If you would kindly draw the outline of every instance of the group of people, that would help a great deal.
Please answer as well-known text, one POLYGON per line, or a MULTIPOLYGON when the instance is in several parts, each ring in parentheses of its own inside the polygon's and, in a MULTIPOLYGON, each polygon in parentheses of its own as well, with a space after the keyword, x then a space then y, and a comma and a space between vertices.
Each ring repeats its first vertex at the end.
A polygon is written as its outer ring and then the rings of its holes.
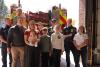
POLYGON ((8 67, 17 67, 18 62, 20 66, 21 67, 55 67, 60 67, 61 56, 65 50, 66 56, 66 63, 67 67, 70 67, 70 49, 72 52, 74 57, 75 67, 80 67, 79 61, 80 59, 80 54, 82 58, 82 61, 83 67, 87 67, 87 62, 86 64, 87 58, 87 53, 88 37, 86 33, 85 34, 85 30, 84 26, 80 26, 78 30, 74 27, 72 25, 72 19, 68 19, 67 22, 67 23, 63 29, 62 31, 61 26, 61 24, 60 26, 56 19, 52 19, 52 23, 51 27, 43 27, 43 25, 39 28, 41 29, 37 29, 36 25, 36 21, 32 20, 31 19, 28 23, 28 27, 26 29, 23 25, 23 16, 22 18, 21 14, 18 14, 17 18, 16 16, 16 24, 14 25, 12 25, 12 23, 10 19, 9 18, 5 18, 5 22, 6 24, 5 28, 1 28, 0 31, 0 40, 2 43, 1 54, 2 52, 2 60, 3 64, 2 67, 7 67, 7 53, 8 51, 10 62, 10 66, 8 67), (20 64, 19 62, 20 60, 20 64))

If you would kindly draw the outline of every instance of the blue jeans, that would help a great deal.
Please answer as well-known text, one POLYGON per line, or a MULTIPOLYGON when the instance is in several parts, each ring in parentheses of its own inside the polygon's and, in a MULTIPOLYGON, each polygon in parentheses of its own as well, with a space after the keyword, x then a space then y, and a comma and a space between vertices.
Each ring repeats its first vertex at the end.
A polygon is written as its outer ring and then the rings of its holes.
POLYGON ((83 47, 80 52, 80 53, 82 60, 83 67, 87 67, 87 46, 85 47, 83 47))

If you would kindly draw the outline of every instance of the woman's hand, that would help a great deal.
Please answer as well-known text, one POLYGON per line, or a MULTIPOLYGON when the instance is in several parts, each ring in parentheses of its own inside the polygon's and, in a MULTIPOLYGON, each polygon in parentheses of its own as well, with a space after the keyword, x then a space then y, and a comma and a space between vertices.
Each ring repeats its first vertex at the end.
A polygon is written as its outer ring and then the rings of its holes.
POLYGON ((11 52, 11 48, 7 48, 7 53, 10 54, 11 52))
POLYGON ((80 50, 82 48, 78 45, 76 45, 77 50, 80 50))

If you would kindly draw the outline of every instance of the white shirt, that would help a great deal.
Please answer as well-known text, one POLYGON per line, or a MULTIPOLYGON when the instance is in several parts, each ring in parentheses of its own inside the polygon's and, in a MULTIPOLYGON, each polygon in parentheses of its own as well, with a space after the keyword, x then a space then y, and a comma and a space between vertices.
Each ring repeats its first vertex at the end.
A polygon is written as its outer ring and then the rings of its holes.
POLYGON ((54 33, 51 35, 51 39, 52 47, 56 49, 62 49, 60 50, 64 51, 64 41, 63 34, 59 33, 54 33))
POLYGON ((30 43, 27 45, 37 47, 37 41, 35 44, 30 43))
POLYGON ((83 43, 84 41, 84 40, 88 39, 88 38, 87 34, 81 34, 77 33, 74 37, 74 41, 75 40, 77 45, 79 45, 83 43))

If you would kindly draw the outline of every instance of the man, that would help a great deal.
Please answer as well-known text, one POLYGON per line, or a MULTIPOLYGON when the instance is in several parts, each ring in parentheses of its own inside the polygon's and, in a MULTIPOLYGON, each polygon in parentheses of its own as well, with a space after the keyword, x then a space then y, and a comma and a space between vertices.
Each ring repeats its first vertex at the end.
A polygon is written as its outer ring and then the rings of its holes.
POLYGON ((17 17, 17 24, 15 26, 11 27, 8 33, 7 41, 8 43, 8 47, 7 45, 8 50, 11 50, 12 56, 12 67, 17 67, 17 60, 19 57, 20 63, 20 67, 24 67, 24 53, 25 49, 24 51, 25 46, 24 37, 24 33, 25 29, 22 25, 23 20, 22 17, 17 17))
MULTIPOLYGON (((5 18, 5 23, 6 25, 4 29, 3 26, 0 30, 0 40, 2 43, 1 51, 2 59, 2 63, 3 63, 2 67, 7 67, 7 39, 8 31, 12 24, 10 19, 9 18, 5 18)), ((11 59, 12 61, 11 57, 11 53, 9 53, 10 61, 10 67, 11 67, 11 59)))
POLYGON ((48 35, 51 36, 51 35, 54 31, 54 27, 57 23, 57 20, 56 19, 52 19, 51 21, 51 25, 48 29, 48 35))
POLYGON ((64 42, 64 46, 66 55, 66 59, 67 67, 70 67, 70 50, 71 50, 74 56, 75 66, 75 67, 79 67, 77 66, 78 64, 76 58, 75 60, 76 54, 75 56, 76 52, 75 49, 76 51, 76 49, 74 45, 73 44, 73 40, 74 36, 77 32, 76 33, 76 28, 72 26, 72 19, 70 19, 72 18, 68 19, 67 24, 63 31, 64 36, 65 35, 69 35, 66 37, 65 36, 64 42))
POLYGON ((63 55, 64 47, 64 41, 63 34, 59 31, 61 31, 61 26, 60 25, 56 25, 54 28, 54 32, 51 36, 51 40, 53 52, 52 57, 53 55, 53 67, 60 67, 60 64, 61 60, 60 62, 61 56, 62 53, 63 55))
MULTIPOLYGON (((51 25, 48 29, 48 35, 51 36, 54 31, 55 24, 56 26, 57 24, 57 20, 56 19, 52 19, 51 21, 51 25)), ((50 58, 49 56, 49 61, 50 67, 54 66, 53 65, 53 63, 52 52, 50 58)))

